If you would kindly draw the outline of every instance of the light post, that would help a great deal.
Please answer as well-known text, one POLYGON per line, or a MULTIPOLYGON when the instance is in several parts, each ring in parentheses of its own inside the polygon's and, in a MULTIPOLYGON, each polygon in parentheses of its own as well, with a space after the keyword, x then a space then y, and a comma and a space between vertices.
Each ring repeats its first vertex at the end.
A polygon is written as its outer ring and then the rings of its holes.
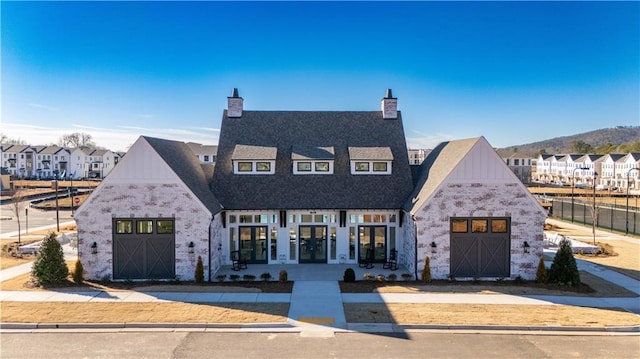
MULTIPOLYGON (((575 168, 573 169, 572 178, 573 186, 572 184, 571 203, 571 221, 573 224, 574 220, 574 199, 575 179, 575 172, 578 170, 586 170, 590 169, 586 167, 581 167, 579 168, 575 168)), ((595 182, 594 184, 594 189, 595 187, 595 182)))
POLYGON ((55 196, 56 212, 56 216, 57 232, 60 232, 59 219, 59 211, 58 192, 58 181, 56 178, 53 182, 55 183, 55 196))
POLYGON ((593 190, 593 216, 592 220, 593 224, 593 230, 592 228, 593 234, 593 244, 596 245, 596 225, 597 219, 596 196, 596 184, 595 186, 596 177, 598 173, 594 171, 593 174, 593 184, 592 182, 593 190))
POLYGON ((73 175, 71 175, 70 180, 70 189, 71 207, 71 215, 73 218, 74 214, 74 202, 73 185, 73 175))
POLYGON ((640 168, 636 167, 631 169, 627 172, 627 181, 626 185, 627 189, 626 198, 626 214, 625 218, 626 224, 625 231, 625 235, 628 235, 629 231, 629 222, 628 218, 629 214, 629 183, 630 173, 635 170, 636 170, 640 171, 640 168))

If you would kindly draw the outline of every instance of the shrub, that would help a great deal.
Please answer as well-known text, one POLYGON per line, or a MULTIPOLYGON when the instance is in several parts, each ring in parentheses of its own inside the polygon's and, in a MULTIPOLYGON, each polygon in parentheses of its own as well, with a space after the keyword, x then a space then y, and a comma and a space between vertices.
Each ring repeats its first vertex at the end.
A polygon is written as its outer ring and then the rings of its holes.
POLYGON ((262 273, 260 276, 261 279, 266 282, 271 280, 272 276, 269 272, 264 272, 266 273, 262 273))
POLYGON ((387 281, 394 282, 397 280, 397 275, 394 273, 392 273, 387 276, 387 281))
POLYGON ((287 282, 288 280, 288 274, 286 270, 280 270, 279 275, 279 281, 282 282, 287 282))
POLYGON ((363 279, 368 281, 372 281, 374 278, 374 277, 371 273, 367 272, 363 274, 363 279))
POLYGON ((234 282, 237 282, 239 279, 241 277, 237 274, 231 274, 229 277, 230 280, 234 282))
POLYGON ((383 274, 379 274, 375 277, 376 281, 383 282, 385 281, 385 276, 383 274))
POLYGON ((514 280, 515 283, 518 284, 523 284, 525 282, 521 275, 517 275, 515 279, 514 280))
POLYGON ((343 277, 343 281, 346 282, 355 282, 355 277, 356 279, 355 272, 352 268, 347 268, 344 273, 343 277))
POLYGON ((401 276, 402 277, 404 281, 409 281, 413 278, 413 274, 409 273, 402 273, 401 276))
POLYGON ((195 269, 195 283, 203 283, 204 281, 204 269, 203 264, 202 257, 199 255, 197 259, 197 263, 195 269))
POLYGON ((559 247, 549 271, 548 280, 551 282, 574 286, 580 283, 580 278, 579 273, 569 240, 564 239, 559 243, 559 247))
POLYGON ((425 260, 425 264, 422 273, 422 281, 426 283, 430 283, 432 279, 431 277, 430 264, 430 260, 428 256, 426 256, 425 260))
POLYGON ((74 270, 72 274, 72 276, 74 283, 78 284, 82 284, 84 278, 83 277, 83 266, 80 260, 78 258, 75 263, 74 270))
POLYGON ((226 279, 226 275, 222 274, 221 275, 217 275, 216 278, 218 282, 222 282, 226 279))
POLYGON ((257 278, 255 277, 257 276, 249 274, 245 274, 244 276, 243 274, 243 280, 248 281, 253 281, 257 278))
POLYGON ((545 265, 543 257, 540 257, 537 269, 536 276, 536 282, 545 284, 548 280, 548 270, 545 265))
POLYGON ((62 247, 56 239, 56 234, 53 232, 49 232, 48 236, 45 236, 37 253, 36 259, 32 267, 31 275, 37 284, 45 285, 50 284, 58 284, 64 282, 69 274, 67 266, 65 262, 62 247))

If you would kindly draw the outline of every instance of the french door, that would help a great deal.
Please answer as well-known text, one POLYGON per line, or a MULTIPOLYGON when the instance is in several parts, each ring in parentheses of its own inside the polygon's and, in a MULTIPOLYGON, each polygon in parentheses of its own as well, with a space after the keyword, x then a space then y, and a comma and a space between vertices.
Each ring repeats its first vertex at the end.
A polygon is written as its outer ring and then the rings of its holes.
POLYGON ((359 251, 359 258, 362 260, 366 258, 367 253, 369 253, 369 260, 373 262, 383 263, 386 262, 387 243, 386 238, 386 234, 387 226, 360 226, 359 229, 358 243, 359 251))
POLYGON ((239 227, 240 251, 241 258, 245 259, 247 263, 262 264, 267 264, 267 226, 247 226, 243 227, 239 227))
POLYGON ((327 263, 327 226, 299 226, 299 243, 300 263, 327 263))

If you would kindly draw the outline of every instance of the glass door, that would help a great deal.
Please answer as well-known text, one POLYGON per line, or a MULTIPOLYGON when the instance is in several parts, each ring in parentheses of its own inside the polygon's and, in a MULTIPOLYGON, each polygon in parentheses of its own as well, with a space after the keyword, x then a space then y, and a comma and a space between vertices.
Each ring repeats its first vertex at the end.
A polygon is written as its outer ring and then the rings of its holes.
POLYGON ((299 243, 300 263, 327 263, 327 226, 299 226, 299 243))
POLYGON ((262 264, 267 263, 267 226, 253 226, 251 227, 239 227, 240 251, 241 258, 245 259, 247 263, 262 264))
POLYGON ((386 226, 360 226, 359 229, 358 245, 359 251, 359 257, 362 261, 366 256, 368 252, 371 257, 370 260, 374 262, 382 263, 386 262, 386 254, 387 250, 386 237, 386 226))

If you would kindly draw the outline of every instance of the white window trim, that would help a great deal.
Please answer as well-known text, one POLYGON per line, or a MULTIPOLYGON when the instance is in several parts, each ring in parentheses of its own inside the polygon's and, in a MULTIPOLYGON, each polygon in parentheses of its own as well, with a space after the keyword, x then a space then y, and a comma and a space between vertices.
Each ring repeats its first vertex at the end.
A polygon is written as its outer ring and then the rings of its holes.
POLYGON ((243 175, 271 175, 275 174, 275 160, 233 160, 233 168, 234 174, 243 175), (265 162, 270 164, 270 171, 257 171, 257 162, 265 162), (252 164, 252 171, 239 171, 238 164, 242 162, 243 163, 247 162, 252 164))
POLYGON ((356 175, 390 175, 392 172, 392 161, 370 160, 351 160, 350 163, 351 170, 351 174, 356 175), (387 171, 374 171, 374 163, 381 163, 379 162, 387 163, 387 171), (364 162, 369 164, 369 171, 356 171, 356 163, 360 163, 364 162))
POLYGON ((312 174, 317 175, 330 175, 334 173, 334 160, 294 160, 293 163, 293 174, 298 175, 308 175, 312 174), (307 162, 311 164, 311 171, 298 171, 298 164, 303 162, 307 162), (323 162, 329 164, 329 171, 316 171, 316 163, 321 163, 323 162))

